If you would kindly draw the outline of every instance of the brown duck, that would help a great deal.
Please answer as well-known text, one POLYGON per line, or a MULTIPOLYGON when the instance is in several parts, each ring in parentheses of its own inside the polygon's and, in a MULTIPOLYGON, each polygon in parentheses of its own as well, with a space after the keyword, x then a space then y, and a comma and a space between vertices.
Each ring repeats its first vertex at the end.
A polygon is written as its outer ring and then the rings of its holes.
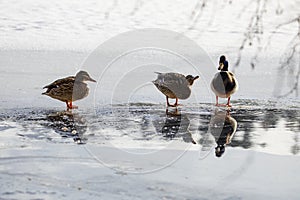
POLYGON ((85 98, 89 93, 89 89, 86 83, 85 84, 86 81, 97 82, 93 79, 92 79, 86 71, 80 71, 75 75, 77 76, 70 76, 65 78, 59 79, 48 85, 42 88, 45 89, 46 87, 47 91, 41 94, 46 95, 58 100, 62 101, 66 103, 68 109, 78 108, 77 107, 77 106, 72 105, 72 102, 85 98))
POLYGON ((190 96, 191 92, 190 88, 193 84, 194 80, 198 79, 200 77, 198 76, 194 77, 191 75, 184 76, 184 75, 177 73, 164 73, 154 72, 158 74, 158 76, 156 80, 152 81, 155 86, 166 96, 167 106, 177 107, 178 103, 178 99, 186 99, 190 96), (176 104, 172 105, 169 103, 169 98, 174 99, 176 99, 175 103, 176 104))

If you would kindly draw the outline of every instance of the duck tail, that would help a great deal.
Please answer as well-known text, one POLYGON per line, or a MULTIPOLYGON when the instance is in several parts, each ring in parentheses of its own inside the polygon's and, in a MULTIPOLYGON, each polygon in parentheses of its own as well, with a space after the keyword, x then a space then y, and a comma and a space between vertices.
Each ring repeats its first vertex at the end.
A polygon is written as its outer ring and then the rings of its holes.
POLYGON ((153 72, 159 75, 163 73, 160 72, 153 72))

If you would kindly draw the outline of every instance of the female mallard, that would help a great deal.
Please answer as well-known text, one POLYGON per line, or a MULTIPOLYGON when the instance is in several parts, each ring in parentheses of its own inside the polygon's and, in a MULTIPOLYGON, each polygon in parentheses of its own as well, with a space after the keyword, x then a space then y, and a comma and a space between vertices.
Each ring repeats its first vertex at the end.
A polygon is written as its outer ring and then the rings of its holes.
POLYGON ((194 77, 191 75, 184 76, 184 75, 177 73, 163 73, 155 72, 159 75, 158 76, 156 80, 152 81, 157 88, 166 96, 167 106, 177 107, 178 103, 178 99, 186 99, 190 96, 191 92, 190 85, 191 87, 194 81, 195 80, 199 78, 199 76, 194 77), (168 98, 176 99, 176 101, 174 105, 170 105, 168 98))
POLYGON ((218 71, 219 70, 221 71, 217 73, 216 73, 211 83, 211 88, 214 93, 215 93, 216 97, 216 106, 218 106, 218 97, 224 98, 228 98, 228 100, 226 106, 230 107, 230 99, 231 95, 235 93, 238 89, 238 83, 233 73, 228 71, 228 62, 223 54, 220 58, 218 71))
POLYGON ((87 72, 83 71, 79 71, 76 75, 77 76, 70 76, 65 78, 59 79, 48 85, 43 88, 43 89, 47 88, 47 92, 45 92, 41 94, 46 95, 64 102, 66 102, 68 110, 69 109, 77 108, 78 107, 72 105, 72 102, 78 100, 82 99, 87 96, 89 92, 89 89, 86 84, 85 81, 97 82, 95 80, 91 78, 87 72))

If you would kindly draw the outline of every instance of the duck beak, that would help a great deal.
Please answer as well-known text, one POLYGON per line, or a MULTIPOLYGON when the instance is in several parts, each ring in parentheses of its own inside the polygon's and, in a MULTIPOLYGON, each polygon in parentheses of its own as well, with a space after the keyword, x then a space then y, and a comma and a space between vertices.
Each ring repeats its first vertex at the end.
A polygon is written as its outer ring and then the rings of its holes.
POLYGON ((89 78, 88 81, 95 82, 97 81, 91 78, 89 78))
POLYGON ((222 63, 220 63, 218 69, 218 70, 222 70, 224 66, 224 64, 222 63))
POLYGON ((196 76, 196 78, 195 76, 193 80, 195 80, 199 78, 199 76, 196 76))

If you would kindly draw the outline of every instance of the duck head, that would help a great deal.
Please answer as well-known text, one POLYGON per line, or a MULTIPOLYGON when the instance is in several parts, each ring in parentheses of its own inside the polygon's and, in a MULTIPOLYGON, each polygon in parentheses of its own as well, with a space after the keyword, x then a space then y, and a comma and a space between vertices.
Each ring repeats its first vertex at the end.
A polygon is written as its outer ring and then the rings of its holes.
POLYGON ((218 145, 215 149, 215 153, 216 157, 221 157, 225 151, 225 146, 223 145, 218 145))
POLYGON ((191 75, 187 75, 186 78, 187 81, 190 86, 193 85, 194 80, 198 79, 199 77, 200 76, 195 76, 195 77, 191 75))
POLYGON ((92 79, 86 71, 79 71, 76 75, 76 81, 84 82, 86 81, 97 82, 93 79, 92 79))
POLYGON ((218 70, 226 71, 222 68, 224 68, 225 64, 226 61, 227 63, 226 58, 223 54, 221 57, 220 57, 218 70))

